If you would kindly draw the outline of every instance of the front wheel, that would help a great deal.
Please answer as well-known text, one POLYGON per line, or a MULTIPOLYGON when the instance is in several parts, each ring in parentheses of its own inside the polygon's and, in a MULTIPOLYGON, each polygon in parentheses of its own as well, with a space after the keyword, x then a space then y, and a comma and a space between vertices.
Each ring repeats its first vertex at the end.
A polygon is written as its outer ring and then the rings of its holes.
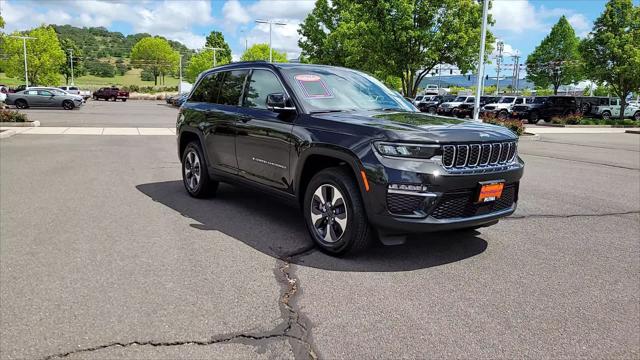
POLYGON ((125 102, 128 100, 125 98, 123 98, 122 101, 125 102))
POLYGON ((206 198, 214 195, 218 187, 218 182, 210 179, 207 168, 206 162, 201 148, 199 142, 193 141, 186 146, 182 156, 182 171, 183 183, 190 196, 198 198, 206 198))
POLYGON ((602 116, 602 119, 606 120, 610 120, 611 118, 611 112, 607 111, 604 111, 601 116, 602 116))
POLYGON ((69 100, 65 100, 62 104, 62 105, 65 110, 70 110, 74 109, 75 106, 73 102, 69 100))
POLYGON ((499 112, 497 116, 498 119, 502 120, 507 119, 508 115, 508 112, 503 110, 504 111, 499 112))
POLYGON ((434 114, 436 113, 436 108, 434 107, 429 107, 427 111, 428 113, 433 115, 434 114))
POLYGON ((303 208, 306 225, 311 237, 321 250, 332 255, 341 255, 357 253, 369 247, 372 238, 370 226, 367 219, 357 183, 345 167, 335 167, 323 170, 313 177, 306 189, 303 208))

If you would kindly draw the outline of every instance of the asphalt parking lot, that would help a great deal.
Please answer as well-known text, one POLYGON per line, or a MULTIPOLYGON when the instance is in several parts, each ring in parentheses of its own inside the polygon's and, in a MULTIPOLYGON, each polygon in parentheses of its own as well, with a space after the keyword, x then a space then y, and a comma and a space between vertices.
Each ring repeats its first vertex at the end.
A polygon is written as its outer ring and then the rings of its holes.
MULTIPOLYGON (((215 199, 193 200, 183 191, 174 136, 17 135, 0 141, 0 358, 302 358, 640 358, 640 134, 543 134, 540 141, 522 141, 519 148, 526 165, 517 213, 494 226, 471 232, 442 233, 415 237, 403 247, 376 247, 360 257, 337 259, 314 250, 298 210, 255 191, 223 185, 215 199)), ((28 110, 44 126, 117 126, 174 127, 177 110, 154 102, 94 103, 78 111, 28 110)))

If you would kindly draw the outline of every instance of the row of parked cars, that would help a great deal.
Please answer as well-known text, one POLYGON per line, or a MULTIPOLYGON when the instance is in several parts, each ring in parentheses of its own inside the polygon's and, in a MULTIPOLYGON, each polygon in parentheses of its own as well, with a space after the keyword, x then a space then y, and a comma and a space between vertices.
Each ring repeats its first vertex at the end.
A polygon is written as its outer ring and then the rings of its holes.
POLYGON ((8 87, 0 86, 0 101, 4 102, 8 105, 13 105, 17 108, 22 109, 33 107, 60 107, 67 110, 71 110, 81 106, 90 98, 97 100, 110 100, 114 101, 118 100, 125 101, 129 98, 129 92, 123 91, 116 87, 103 87, 92 93, 88 91, 81 90, 77 87, 73 86, 49 87, 31 87, 27 88, 23 86, 11 91, 8 87))
MULTIPOLYGON (((621 109, 621 102, 619 98, 607 97, 572 96, 555 96, 527 97, 514 95, 497 97, 491 96, 484 96, 480 97, 481 115, 492 114, 501 119, 512 118, 527 120, 532 123, 558 116, 564 116, 577 113, 609 119, 619 117, 621 109)), ((413 101, 419 110, 433 114, 462 117, 472 116, 475 103, 475 97, 470 95, 453 96, 447 95, 425 95, 413 101)), ((636 120, 640 120, 640 105, 636 102, 627 105, 624 116, 636 120)))

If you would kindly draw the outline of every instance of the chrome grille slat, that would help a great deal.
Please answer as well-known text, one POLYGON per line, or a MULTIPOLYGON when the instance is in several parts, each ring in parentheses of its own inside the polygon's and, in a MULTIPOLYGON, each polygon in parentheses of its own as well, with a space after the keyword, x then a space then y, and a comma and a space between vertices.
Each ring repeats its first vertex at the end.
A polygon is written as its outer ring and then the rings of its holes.
POLYGON ((442 145, 442 164, 444 168, 450 172, 457 173, 481 173, 506 169, 515 162, 517 151, 517 144, 514 140, 513 141, 492 143, 448 145, 442 145))

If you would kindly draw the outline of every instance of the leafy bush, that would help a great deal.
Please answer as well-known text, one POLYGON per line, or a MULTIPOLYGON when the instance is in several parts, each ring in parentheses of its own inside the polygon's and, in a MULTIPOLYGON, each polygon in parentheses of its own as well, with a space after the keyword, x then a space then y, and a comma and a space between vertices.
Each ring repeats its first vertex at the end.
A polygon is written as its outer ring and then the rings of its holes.
POLYGON ((563 116, 556 116, 551 119, 552 124, 575 125, 582 123, 583 119, 584 119, 582 114, 578 112, 574 113, 573 113, 563 116))
POLYGON ((131 92, 150 94, 160 93, 167 92, 178 92, 178 86, 147 86, 129 85, 124 87, 123 86, 123 90, 131 92))
POLYGON ((28 120, 27 116, 26 114, 15 111, 4 109, 0 109, 0 122, 27 122, 28 120))
POLYGON ((111 77, 115 76, 115 68, 112 64, 104 62, 96 61, 91 61, 84 64, 90 74, 95 76, 102 77, 111 77))
POLYGON ((491 124, 496 125, 502 126, 507 128, 513 132, 518 136, 521 136, 524 132, 525 129, 524 126, 520 120, 503 119, 499 119, 493 114, 485 114, 482 118, 483 122, 491 124))

